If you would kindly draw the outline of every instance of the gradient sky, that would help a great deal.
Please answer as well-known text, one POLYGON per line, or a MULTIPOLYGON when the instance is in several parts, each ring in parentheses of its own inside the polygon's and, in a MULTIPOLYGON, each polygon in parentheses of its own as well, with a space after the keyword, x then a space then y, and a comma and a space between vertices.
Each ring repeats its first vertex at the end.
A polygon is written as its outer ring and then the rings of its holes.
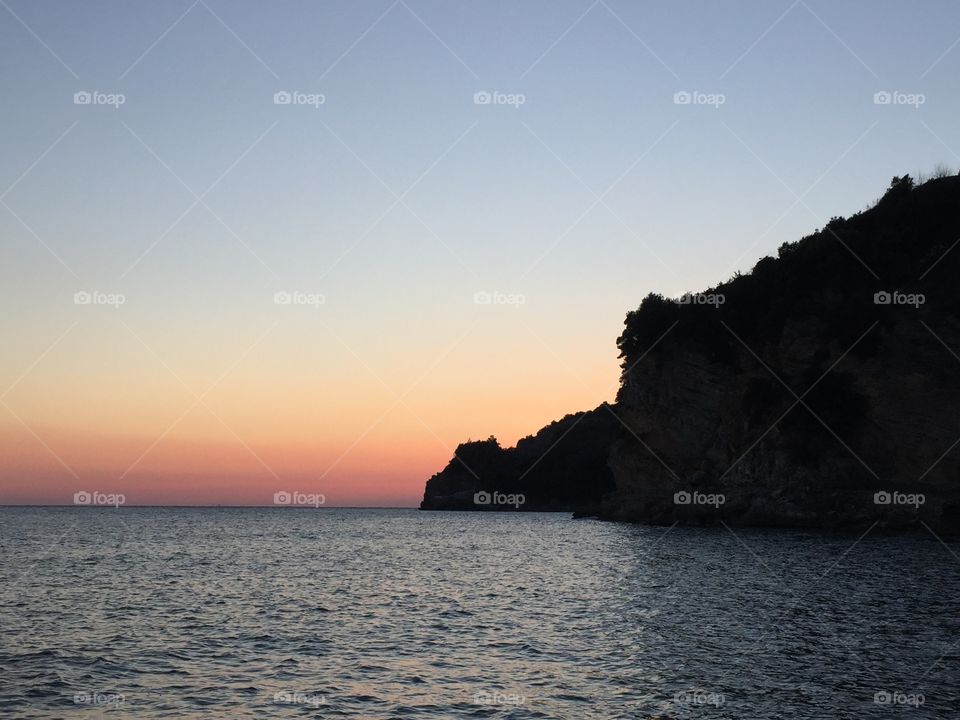
POLYGON ((270 504, 278 489, 325 494, 328 505, 415 505, 427 477, 444 466, 458 442, 495 435, 506 445, 559 417, 613 398, 619 373, 615 343, 625 313, 651 291, 674 295, 715 284, 837 216, 859 211, 880 195, 893 175, 959 165, 960 4, 948 0, 911 3, 798 1, 639 3, 619 0, 324 2, 88 2, 4 0, 0 4, 0 119, 0 304, 0 503, 70 503, 78 490, 125 493, 127 504, 270 504), (122 106, 74 104, 79 91, 123 94, 122 106), (522 93, 523 105, 474 104, 475 92, 522 93), (275 92, 323 94, 323 105, 276 105, 275 92), (83 291, 124 295, 123 306, 74 304, 83 291), (723 95, 724 104, 676 104, 674 94, 681 91, 723 95), (275 292, 322 294, 319 306, 274 303, 275 292), (881 91, 923 95, 923 105, 874 103, 881 91), (477 291, 522 296, 523 304, 476 304, 477 291))

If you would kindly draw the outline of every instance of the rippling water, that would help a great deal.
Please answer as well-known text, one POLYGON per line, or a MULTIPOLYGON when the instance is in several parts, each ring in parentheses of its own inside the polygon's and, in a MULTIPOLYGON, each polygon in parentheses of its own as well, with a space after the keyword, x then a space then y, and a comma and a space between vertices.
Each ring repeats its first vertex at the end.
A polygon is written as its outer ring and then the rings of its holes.
POLYGON ((252 718, 285 717, 427 718, 956 718, 960 709, 960 545, 925 536, 835 535, 719 529, 653 528, 571 519, 561 514, 437 513, 379 510, 0 508, 3 605, 0 621, 0 717, 145 717, 252 718))

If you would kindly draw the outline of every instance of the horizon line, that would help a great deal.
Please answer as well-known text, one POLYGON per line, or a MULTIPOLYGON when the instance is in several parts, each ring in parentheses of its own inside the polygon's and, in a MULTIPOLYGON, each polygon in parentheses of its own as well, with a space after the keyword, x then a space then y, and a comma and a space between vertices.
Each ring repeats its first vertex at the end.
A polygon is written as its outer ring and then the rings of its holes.
POLYGON ((221 508, 242 509, 246 508, 255 509, 319 510, 328 509, 381 509, 385 510, 412 509, 419 509, 419 505, 407 506, 393 506, 321 505, 316 507, 308 505, 240 505, 218 504, 188 505, 162 504, 124 504, 117 506, 106 504, 94 505, 90 504, 42 503, 0 503, 0 508, 50 507, 100 509, 118 509, 122 507, 145 508, 187 508, 210 509, 221 508))

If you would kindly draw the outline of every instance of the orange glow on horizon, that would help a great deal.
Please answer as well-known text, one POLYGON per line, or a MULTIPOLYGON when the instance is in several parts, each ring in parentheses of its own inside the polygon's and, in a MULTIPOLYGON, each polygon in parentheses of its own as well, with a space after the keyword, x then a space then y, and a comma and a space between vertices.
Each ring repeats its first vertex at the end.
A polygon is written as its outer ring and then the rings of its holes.
MULTIPOLYGON (((595 349, 539 328, 554 347, 545 347, 527 328, 533 321, 511 311, 463 336, 451 330, 431 345, 400 345, 387 358, 378 355, 382 345, 400 344, 401 338, 341 338, 349 347, 322 331, 308 342, 279 330, 245 356, 246 342, 182 349, 173 357, 148 350, 124 328, 113 327, 113 336, 96 323, 92 333, 73 332, 24 377, 3 378, 10 389, 0 409, 0 504, 71 504, 74 492, 87 488, 126 494, 128 505, 271 505, 273 493, 284 489, 323 494, 329 506, 417 506, 428 478, 448 464, 458 443, 494 436, 506 447, 568 413, 591 408, 614 396, 617 367, 611 352, 598 364, 595 349), (109 355, 92 353, 95 345, 112 348, 109 355)), ((182 346, 198 342, 193 333, 180 339, 182 346)), ((29 354, 19 364, 30 367, 29 354)), ((156 337, 143 342, 159 346, 156 337)))

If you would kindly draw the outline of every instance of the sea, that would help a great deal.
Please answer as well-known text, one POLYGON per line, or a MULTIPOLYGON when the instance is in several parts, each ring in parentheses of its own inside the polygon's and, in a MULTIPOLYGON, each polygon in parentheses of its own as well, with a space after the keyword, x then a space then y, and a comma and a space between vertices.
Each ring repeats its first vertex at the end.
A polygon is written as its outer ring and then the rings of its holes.
POLYGON ((959 718, 960 708, 960 543, 925 531, 890 536, 873 527, 840 534, 719 527, 654 527, 573 518, 559 513, 431 512, 403 509, 0 507, 0 718, 638 718, 785 719, 808 718, 959 718))

